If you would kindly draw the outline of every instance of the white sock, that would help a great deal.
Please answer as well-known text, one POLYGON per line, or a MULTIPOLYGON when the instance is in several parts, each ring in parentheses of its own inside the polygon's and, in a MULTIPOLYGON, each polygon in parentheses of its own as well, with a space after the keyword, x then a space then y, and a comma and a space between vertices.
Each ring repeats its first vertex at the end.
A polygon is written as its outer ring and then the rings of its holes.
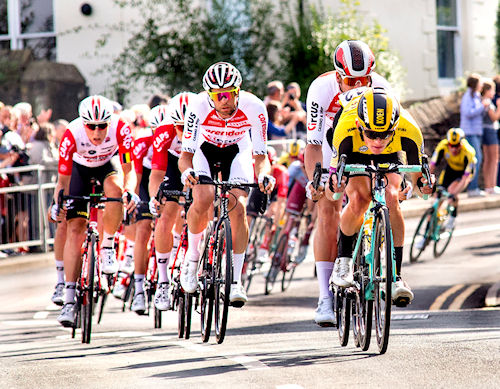
POLYGON ((113 248, 114 246, 114 234, 110 234, 105 231, 103 233, 102 246, 100 247, 105 248, 113 248))
POLYGON ((143 293, 144 291, 144 283, 145 275, 143 274, 136 274, 134 275, 135 291, 134 296, 135 296, 140 293, 143 293))
POLYGON ((240 254, 233 253, 233 282, 240 282, 242 270, 245 258, 245 254, 244 252, 240 254))
POLYGON ((174 253, 176 251, 180 241, 181 235, 174 232, 173 233, 173 243, 172 252, 174 253))
POLYGON ((315 261, 316 268, 319 287, 319 300, 328 297, 332 297, 333 295, 330 289, 329 281, 333 270, 334 262, 324 261, 315 261))
POLYGON ((65 303, 75 303, 76 283, 77 282, 66 282, 65 285, 65 303))
POLYGON ((57 275, 57 283, 63 283, 64 285, 65 280, 64 275, 65 277, 64 270, 64 262, 59 260, 55 260, 57 275))
POLYGON ((158 268, 158 283, 170 282, 169 281, 167 269, 169 261, 170 256, 171 252, 165 253, 160 253, 156 251, 157 264, 158 268))
POLYGON ((202 232, 195 234, 188 231, 188 249, 186 255, 186 259, 190 261, 195 262, 197 263, 199 259, 199 252, 198 248, 203 232, 202 232))

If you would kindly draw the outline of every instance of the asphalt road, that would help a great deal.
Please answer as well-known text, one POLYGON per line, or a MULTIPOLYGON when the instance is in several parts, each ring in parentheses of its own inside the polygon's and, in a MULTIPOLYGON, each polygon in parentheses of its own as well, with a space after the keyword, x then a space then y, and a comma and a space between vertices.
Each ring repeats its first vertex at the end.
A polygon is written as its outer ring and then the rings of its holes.
MULTIPOLYGON (((128 312, 122 313, 119 301, 111 297, 101 324, 94 326, 91 345, 82 345, 78 334, 75 339, 56 322, 57 308, 49 300, 55 280, 55 272, 51 266, 0 274, 0 388, 102 387, 111 388, 141 388, 145 387, 196 388, 207 386, 222 388, 318 388, 352 386, 356 387, 441 388, 497 387, 500 380, 500 307, 484 307, 488 290, 491 297, 500 278, 500 211, 489 210, 460 214, 453 242, 442 258, 434 259, 430 250, 425 251, 420 262, 411 265, 405 261, 403 274, 415 292, 415 300, 407 309, 394 309, 388 352, 384 355, 378 355, 375 340, 367 353, 355 348, 351 339, 347 347, 340 347, 336 329, 317 327, 312 321, 317 298, 317 288, 311 255, 298 269, 296 278, 287 292, 263 296, 263 279, 257 278, 250 291, 250 302, 242 309, 230 309, 228 333, 223 344, 217 345, 212 337, 206 345, 200 340, 198 314, 194 315, 192 339, 184 340, 177 337, 177 316, 175 312, 165 312, 162 329, 153 329, 153 318, 128 312)), ((407 236, 412 235, 417 219, 408 219, 407 236)))

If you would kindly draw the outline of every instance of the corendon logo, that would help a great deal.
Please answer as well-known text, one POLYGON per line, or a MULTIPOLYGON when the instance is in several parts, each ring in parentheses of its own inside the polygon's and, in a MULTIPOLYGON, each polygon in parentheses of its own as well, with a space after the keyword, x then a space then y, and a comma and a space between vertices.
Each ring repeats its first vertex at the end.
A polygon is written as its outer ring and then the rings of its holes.
POLYGON ((247 131, 246 130, 240 131, 232 131, 222 130, 208 129, 207 127, 206 131, 207 133, 216 135, 234 137, 234 136, 238 136, 243 134, 247 131))
POLYGON ((133 144, 133 139, 131 135, 127 136, 123 139, 123 144, 126 149, 131 149, 133 144))
POLYGON ((162 146, 169 137, 169 135, 167 132, 163 132, 157 135, 153 143, 153 147, 158 151, 160 151, 162 150, 162 146))
POLYGON ((65 138, 61 144, 60 146, 59 153, 61 158, 65 160, 68 160, 69 156, 69 151, 72 145, 72 142, 67 138, 65 138))
POLYGON ((196 116, 193 112, 191 112, 188 118, 187 123, 187 127, 184 131, 183 136, 184 139, 189 139, 191 138, 193 134, 196 116))
POLYGON ((262 139, 264 139, 265 140, 267 136, 267 122, 264 114, 261 113, 258 117, 261 123, 262 133, 262 139))
POLYGON ((318 111, 319 107, 318 103, 314 102, 312 102, 311 107, 310 122, 308 125, 308 129, 309 131, 313 131, 316 129, 318 120, 318 111))

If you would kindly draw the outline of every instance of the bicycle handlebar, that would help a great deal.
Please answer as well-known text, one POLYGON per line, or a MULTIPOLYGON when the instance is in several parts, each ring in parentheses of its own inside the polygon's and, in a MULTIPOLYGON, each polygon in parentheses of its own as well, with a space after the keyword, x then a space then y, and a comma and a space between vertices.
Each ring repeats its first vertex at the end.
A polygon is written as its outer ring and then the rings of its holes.
POLYGON ((259 184, 255 183, 244 183, 228 181, 214 180, 205 176, 201 176, 200 175, 198 184, 205 184, 217 186, 228 187, 232 188, 235 187, 259 187, 259 184))

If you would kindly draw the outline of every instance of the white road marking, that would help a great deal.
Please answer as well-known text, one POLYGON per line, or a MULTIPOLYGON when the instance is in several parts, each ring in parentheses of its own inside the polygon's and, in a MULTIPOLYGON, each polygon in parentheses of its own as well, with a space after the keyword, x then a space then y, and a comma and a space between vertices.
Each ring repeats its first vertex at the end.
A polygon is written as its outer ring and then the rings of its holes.
POLYGON ((465 286, 462 284, 457 284, 459 285, 455 285, 447 290, 437 297, 430 307, 429 310, 437 310, 441 309, 442 305, 443 305, 447 298, 465 286))
POLYGON ((255 358, 244 355, 239 355, 235 356, 226 356, 226 358, 240 364, 248 370, 258 370, 269 369, 270 367, 263 363, 259 360, 255 358))
POLYGON ((500 288, 500 282, 497 282, 490 287, 487 292, 485 300, 485 305, 488 307, 494 307, 498 305, 500 305, 500 300, 498 296, 500 288))
POLYGON ((57 322, 57 320, 45 320, 35 319, 31 320, 27 319, 29 320, 16 320, 4 321, 0 323, 3 324, 10 326, 25 327, 37 326, 38 327, 42 325, 51 326, 56 326, 54 325, 60 326, 60 323, 57 322))
POLYGON ((55 305, 56 304, 51 304, 47 306, 46 305, 45 310, 50 311, 59 311, 61 310, 61 306, 55 305))
POLYGON ((467 298, 474 293, 477 289, 481 287, 481 284, 473 284, 468 287, 456 297, 450 305, 448 309, 449 310, 455 310, 460 309, 467 298))
POLYGON ((46 319, 48 317, 49 313, 48 311, 39 311, 34 314, 33 319, 46 319))
POLYGON ((429 318, 429 314, 393 314, 391 317, 391 321, 394 320, 418 320, 427 319, 429 318))

